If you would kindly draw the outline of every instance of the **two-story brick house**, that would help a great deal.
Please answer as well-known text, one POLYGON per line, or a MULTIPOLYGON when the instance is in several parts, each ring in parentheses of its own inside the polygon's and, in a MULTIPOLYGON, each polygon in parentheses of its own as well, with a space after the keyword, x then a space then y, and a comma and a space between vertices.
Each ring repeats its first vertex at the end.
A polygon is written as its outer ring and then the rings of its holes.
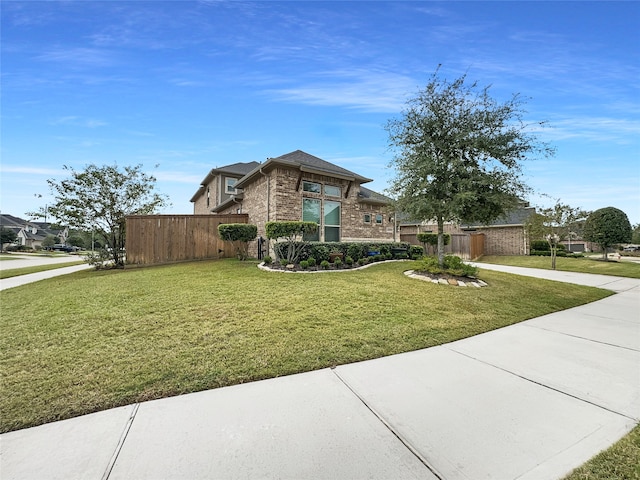
POLYGON ((211 170, 191 199, 194 204, 194 214, 209 213, 217 214, 244 213, 249 214, 249 223, 257 225, 259 236, 265 237, 265 223, 271 221, 293 221, 300 220, 317 222, 320 227, 317 234, 308 240, 330 241, 394 241, 394 228, 393 217, 389 210, 390 199, 361 185, 372 180, 302 151, 298 150, 275 158, 270 158, 264 162, 239 163, 211 170))

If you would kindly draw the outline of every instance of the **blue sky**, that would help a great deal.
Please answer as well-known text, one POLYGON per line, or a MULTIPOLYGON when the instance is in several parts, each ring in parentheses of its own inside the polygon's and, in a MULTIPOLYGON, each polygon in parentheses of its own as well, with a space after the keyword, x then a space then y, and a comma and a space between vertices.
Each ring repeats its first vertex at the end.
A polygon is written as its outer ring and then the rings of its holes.
POLYGON ((52 201, 46 179, 66 177, 61 165, 81 169, 88 164, 142 165, 157 177, 157 190, 169 196, 172 205, 162 213, 192 213, 191 197, 210 168, 238 162, 261 161, 300 149, 376 180, 366 186, 382 193, 393 174, 384 123, 398 115, 407 100, 423 87, 440 63, 442 76, 452 80, 465 72, 502 102, 517 92, 528 98, 526 120, 550 122, 538 137, 556 147, 556 157, 525 162, 526 181, 538 192, 529 199, 533 205, 549 206, 555 199, 588 210, 611 206, 624 210, 632 223, 640 223, 640 2, 372 2, 86 1, 2 1, 1 212, 21 216, 52 201))

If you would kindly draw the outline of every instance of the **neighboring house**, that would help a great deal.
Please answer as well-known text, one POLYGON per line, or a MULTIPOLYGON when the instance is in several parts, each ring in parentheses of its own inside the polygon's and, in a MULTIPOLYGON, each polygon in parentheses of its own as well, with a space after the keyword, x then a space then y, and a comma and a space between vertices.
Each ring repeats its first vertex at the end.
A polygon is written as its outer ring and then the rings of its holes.
MULTIPOLYGON (((535 208, 523 203, 523 206, 487 225, 473 224, 467 224, 461 225, 453 223, 445 223, 444 232, 454 235, 475 234, 484 234, 484 255, 529 255, 529 241, 526 230, 526 224, 529 217, 535 212, 535 208)), ((419 244, 415 238, 417 233, 426 232, 437 233, 437 224, 428 222, 401 222, 400 227, 400 239, 411 243, 419 244)))
POLYGON ((32 248, 37 248, 42 247, 42 242, 49 234, 59 238, 60 243, 65 243, 69 232, 68 227, 61 229, 54 229, 50 223, 42 222, 36 222, 25 220, 21 218, 6 214, 0 214, 0 226, 13 230, 17 236, 16 244, 26 246, 32 248))
POLYGON ((263 162, 239 163, 211 170, 191 199, 194 204, 194 214, 207 213, 219 214, 244 213, 249 214, 249 223, 257 225, 259 236, 265 237, 265 223, 271 221, 312 221, 318 223, 320 227, 316 235, 306 239, 320 241, 394 241, 394 225, 389 213, 390 199, 361 185, 372 180, 302 151, 298 150, 275 158, 270 158, 263 162))

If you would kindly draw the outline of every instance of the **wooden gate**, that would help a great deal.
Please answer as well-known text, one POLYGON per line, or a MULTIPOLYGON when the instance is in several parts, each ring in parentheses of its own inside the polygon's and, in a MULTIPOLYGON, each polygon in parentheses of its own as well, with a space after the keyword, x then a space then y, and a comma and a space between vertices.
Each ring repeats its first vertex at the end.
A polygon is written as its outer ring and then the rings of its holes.
POLYGON ((204 259, 215 259, 235 256, 235 252, 231 243, 220 239, 218 233, 218 225, 230 223, 248 223, 248 214, 213 215, 206 214, 204 215, 162 215, 128 216, 126 220, 126 258, 128 264, 141 265, 150 265, 204 259))

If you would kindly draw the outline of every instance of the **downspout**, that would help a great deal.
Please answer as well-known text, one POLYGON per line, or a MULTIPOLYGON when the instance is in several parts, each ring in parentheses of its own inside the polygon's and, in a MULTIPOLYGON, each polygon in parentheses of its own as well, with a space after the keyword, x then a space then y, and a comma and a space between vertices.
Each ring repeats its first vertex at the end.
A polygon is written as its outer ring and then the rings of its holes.
MULTIPOLYGON (((269 222, 270 220, 270 175, 266 174, 262 171, 262 167, 260 167, 259 172, 262 175, 266 177, 267 181, 267 217, 266 221, 269 222)), ((266 246, 267 254, 270 255, 270 242, 268 238, 266 240, 266 246)), ((266 232, 265 235, 266 237, 266 232)))

